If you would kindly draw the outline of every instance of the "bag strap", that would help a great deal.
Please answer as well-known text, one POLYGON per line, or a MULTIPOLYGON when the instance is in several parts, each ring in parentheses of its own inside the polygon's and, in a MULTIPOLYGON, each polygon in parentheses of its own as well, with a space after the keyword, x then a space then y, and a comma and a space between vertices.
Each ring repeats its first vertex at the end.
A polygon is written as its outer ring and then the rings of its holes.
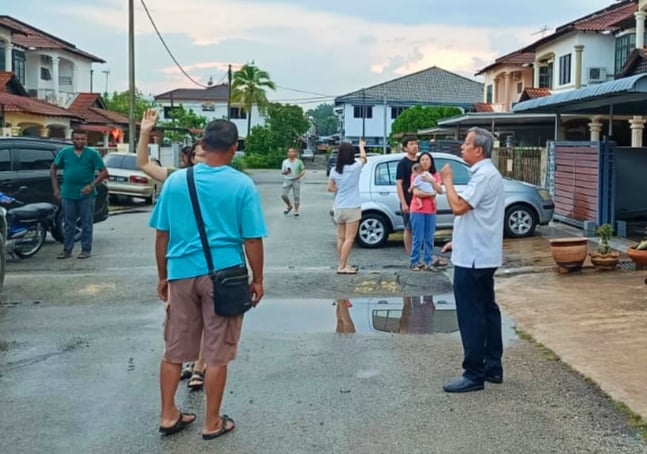
POLYGON ((211 252, 206 235, 204 223, 199 204, 193 173, 193 167, 189 167, 187 170, 187 180, 189 193, 195 217, 208 267, 209 275, 214 275, 214 266, 211 252))

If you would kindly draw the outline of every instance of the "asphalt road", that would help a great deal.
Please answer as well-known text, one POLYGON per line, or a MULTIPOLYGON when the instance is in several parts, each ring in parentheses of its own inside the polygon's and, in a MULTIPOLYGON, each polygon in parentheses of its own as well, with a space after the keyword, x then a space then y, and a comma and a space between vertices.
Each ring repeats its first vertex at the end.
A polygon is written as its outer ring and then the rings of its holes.
POLYGON ((266 242, 266 299, 246 319, 238 360, 232 363, 223 410, 238 421, 235 433, 207 443, 199 437, 204 406, 202 393, 189 394, 183 382, 177 395, 180 408, 198 413, 200 421, 183 433, 165 440, 157 435, 158 405, 157 370, 162 349, 161 328, 164 313, 155 295, 156 274, 153 259, 153 232, 146 227, 150 208, 136 205, 96 226, 94 256, 88 260, 54 260, 61 246, 51 241, 32 259, 10 262, 0 305, 0 452, 33 453, 173 453, 219 451, 233 453, 449 453, 581 453, 646 453, 647 447, 599 392, 563 365, 513 335, 513 321, 506 320, 505 384, 467 395, 447 395, 441 391, 443 381, 460 373, 461 348, 456 329, 450 280, 452 271, 409 273, 401 245, 396 242, 381 250, 353 249, 351 262, 362 270, 356 277, 335 275, 335 233, 327 212, 332 199, 325 191, 325 172, 311 170, 302 188, 302 217, 284 216, 279 198, 281 177, 275 172, 253 172, 263 198, 270 235, 266 242), (339 334, 334 331, 351 321, 356 334, 339 334), (404 300, 402 295, 427 295, 427 300, 404 300), (348 298, 353 306, 333 304, 339 298, 348 298))

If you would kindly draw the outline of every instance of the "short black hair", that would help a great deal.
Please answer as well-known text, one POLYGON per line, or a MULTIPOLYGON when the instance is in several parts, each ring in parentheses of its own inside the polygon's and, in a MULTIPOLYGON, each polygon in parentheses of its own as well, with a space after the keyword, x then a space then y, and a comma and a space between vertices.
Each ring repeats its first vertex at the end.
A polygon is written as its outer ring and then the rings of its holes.
POLYGON ((72 135, 87 135, 87 132, 79 129, 75 129, 72 131, 72 135))
POLYGON ((217 119, 208 123, 204 131, 203 146, 206 152, 212 152, 216 151, 221 152, 229 151, 230 148, 238 142, 238 131, 236 125, 230 121, 222 119, 217 119))
POLYGON ((409 142, 416 142, 418 141, 417 137, 410 135, 406 135, 408 136, 404 136, 402 140, 402 145, 405 149, 406 148, 409 142))

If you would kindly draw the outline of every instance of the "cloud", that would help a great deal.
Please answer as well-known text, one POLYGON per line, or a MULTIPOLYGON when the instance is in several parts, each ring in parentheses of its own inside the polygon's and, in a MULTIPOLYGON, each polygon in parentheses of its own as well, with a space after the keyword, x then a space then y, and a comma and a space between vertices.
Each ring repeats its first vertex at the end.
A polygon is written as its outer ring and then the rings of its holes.
MULTIPOLYGON (((210 78, 221 79, 228 62, 240 64, 254 59, 260 68, 267 70, 278 85, 316 92, 338 95, 435 65, 471 77, 479 69, 501 55, 536 39, 533 35, 544 23, 544 4, 520 5, 518 0, 491 0, 487 8, 475 8, 473 0, 455 0, 448 2, 433 0, 403 0, 395 3, 382 0, 329 0, 324 4, 316 0, 182 0, 147 0, 148 7, 159 29, 176 57, 191 76, 203 83, 210 78)), ((68 0, 46 8, 51 18, 65 17, 66 28, 72 33, 75 23, 92 29, 93 33, 65 37, 84 49, 92 49, 110 62, 111 83, 123 89, 127 82, 127 67, 124 55, 127 20, 126 2, 68 0), (116 46, 113 36, 120 36, 123 42, 116 46)), ((144 91, 153 93, 192 85, 172 64, 154 33, 145 12, 137 1, 136 14, 138 84, 144 91)), ((569 8, 582 8, 575 16, 566 16, 558 22, 562 24, 594 9, 590 4, 609 0, 571 0, 569 8)), ((278 91, 273 97, 290 99, 305 95, 278 91)), ((549 16, 555 19, 557 12, 550 8, 549 16)))

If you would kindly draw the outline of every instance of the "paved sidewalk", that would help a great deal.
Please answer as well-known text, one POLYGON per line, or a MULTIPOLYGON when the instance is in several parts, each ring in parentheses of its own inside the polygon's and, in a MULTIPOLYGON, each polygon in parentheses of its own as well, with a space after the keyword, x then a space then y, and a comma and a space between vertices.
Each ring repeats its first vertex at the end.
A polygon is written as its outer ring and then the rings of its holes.
MULTIPOLYGON (((548 240, 539 236, 525 240, 515 240, 517 245, 507 246, 508 263, 519 268, 501 268, 497 280, 497 298, 503 309, 516 323, 518 327, 552 350, 566 363, 596 383, 612 397, 625 403, 634 411, 647 419, 647 287, 644 282, 647 272, 634 270, 631 265, 612 272, 596 272, 587 259, 581 272, 559 274, 552 260, 548 240), (533 274, 525 274, 532 267, 533 274)), ((577 231, 561 227, 549 227, 542 234, 552 236, 576 236, 577 231)), ((628 242, 616 239, 613 246, 622 251, 626 250, 628 242)), ((595 241, 589 244, 589 250, 595 250, 595 241)), ((621 254, 621 261, 629 261, 625 254, 621 254)))

